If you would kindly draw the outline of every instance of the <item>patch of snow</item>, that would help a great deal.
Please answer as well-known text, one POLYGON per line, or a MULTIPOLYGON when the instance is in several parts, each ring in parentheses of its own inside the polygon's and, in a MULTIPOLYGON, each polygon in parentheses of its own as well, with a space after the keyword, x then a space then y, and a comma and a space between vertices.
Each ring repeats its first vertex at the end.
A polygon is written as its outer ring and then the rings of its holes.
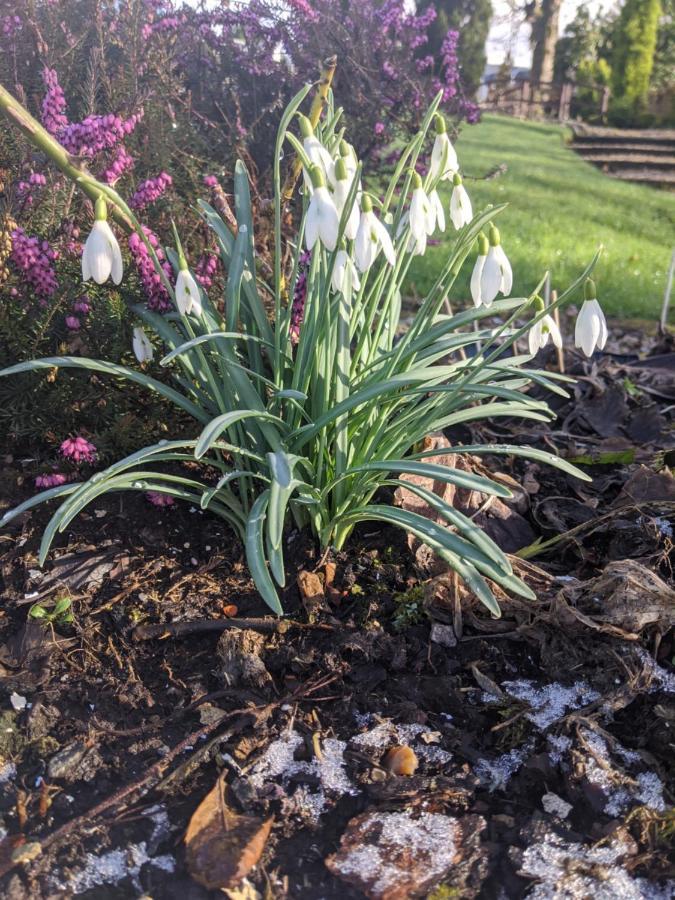
POLYGON ((361 749, 373 751, 383 750, 392 743, 411 746, 414 750, 417 756, 431 765, 442 766, 452 761, 452 754, 440 747, 429 745, 437 743, 440 738, 440 734, 429 731, 428 726, 416 723, 396 724, 389 720, 380 723, 370 730, 357 735, 351 739, 351 745, 361 749), (429 735, 433 735, 433 740, 429 739, 429 735))
POLYGON ((567 712, 578 709, 598 699, 601 695, 589 686, 585 681, 580 681, 569 687, 556 683, 541 685, 526 679, 503 682, 502 687, 511 696, 526 703, 531 707, 531 711, 525 715, 539 730, 544 730, 557 721, 567 712))
POLYGON ((541 799, 543 810, 551 815, 555 816, 560 819, 565 819, 574 807, 558 795, 552 792, 543 795, 541 799))
POLYGON ((547 740, 552 749, 549 752, 549 758, 552 764, 556 765, 560 764, 564 755, 571 747, 573 742, 570 738, 564 735, 557 735, 553 734, 547 736, 547 740))
POLYGON ((352 847, 340 858, 337 867, 342 877, 356 876, 368 883, 369 896, 381 897, 396 889, 409 864, 402 870, 401 859, 424 858, 425 868, 431 877, 443 875, 452 864, 456 853, 457 825, 453 818, 439 814, 424 813, 415 820, 409 811, 399 812, 380 812, 372 814, 368 820, 368 832, 381 832, 377 844, 365 843, 352 847))
POLYGON ((584 900, 591 897, 595 900, 672 900, 675 881, 661 887, 643 879, 634 879, 619 863, 629 850, 626 844, 616 841, 607 846, 588 848, 581 844, 567 841, 556 834, 548 833, 543 838, 525 850, 519 875, 540 880, 526 895, 529 900, 584 900))
POLYGON ((522 747, 514 749, 492 760, 486 758, 479 761, 474 768, 474 773, 488 788, 490 792, 503 789, 522 766, 533 751, 535 744, 534 740, 529 740, 522 747))
POLYGON ((653 683, 649 691, 651 693, 662 691, 670 693, 675 693, 675 674, 669 672, 658 664, 654 658, 645 650, 641 647, 635 647, 634 650, 643 666, 644 670, 652 677, 653 683))
POLYGON ((0 784, 4 784, 13 780, 16 776, 17 770, 15 764, 11 762, 5 762, 0 767, 0 784))
MULTIPOLYGON (((600 789, 607 799, 603 810, 609 816, 620 817, 629 806, 636 804, 644 805, 656 811, 662 811, 666 808, 663 796, 663 784, 655 772, 641 772, 631 778, 623 778, 612 763, 611 755, 607 742, 598 734, 588 729, 582 729, 581 734, 585 742, 592 752, 585 761, 585 774, 589 781, 600 789), (624 783, 618 783, 619 776, 624 783)), ((617 755, 623 755, 624 760, 633 756, 632 752, 621 748, 624 754, 619 754, 620 745, 616 744, 617 755)))
POLYGON ((69 874, 67 885, 55 879, 53 885, 55 889, 77 895, 104 885, 116 885, 129 877, 132 881, 134 889, 140 893, 144 892, 138 877, 143 866, 147 863, 167 873, 175 872, 176 860, 170 855, 151 857, 148 852, 147 843, 144 841, 137 844, 131 844, 125 849, 115 849, 99 856, 91 853, 86 854, 83 867, 69 874))

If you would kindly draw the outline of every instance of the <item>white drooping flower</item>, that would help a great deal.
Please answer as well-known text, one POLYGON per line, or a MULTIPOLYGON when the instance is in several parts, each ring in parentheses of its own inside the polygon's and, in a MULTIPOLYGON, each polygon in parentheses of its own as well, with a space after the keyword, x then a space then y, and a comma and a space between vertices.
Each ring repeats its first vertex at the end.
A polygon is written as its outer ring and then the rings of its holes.
POLYGON ((499 292, 506 296, 511 292, 513 279, 511 266, 501 245, 499 230, 491 224, 489 235, 489 249, 483 265, 480 280, 480 293, 481 303, 486 306, 490 306, 499 292))
POLYGON ((423 255, 426 249, 428 235, 433 233, 436 217, 429 198, 424 190, 421 178, 418 173, 414 172, 412 181, 413 189, 408 218, 410 229, 410 237, 408 249, 417 255, 423 255))
POLYGON ((435 125, 436 135, 432 149, 430 171, 432 180, 440 179, 445 180, 450 180, 459 168, 458 158, 447 134, 445 121, 439 113, 435 115, 435 125))
MULTIPOLYGON (((482 288, 482 277, 485 264, 489 250, 489 241, 482 231, 478 236, 478 253, 471 277, 470 286, 473 301, 476 308, 480 307, 483 303, 482 288)), ((485 303, 486 307, 491 304, 485 303)))
POLYGON ((152 361, 154 355, 154 351, 152 345, 149 340, 142 327, 136 326, 133 330, 133 339, 132 344, 134 353, 139 363, 143 363, 152 361))
POLYGON ((357 157, 353 146, 343 139, 340 143, 339 148, 339 152, 340 158, 344 161, 349 177, 352 178, 356 173, 358 165, 357 157))
MULTIPOLYGON (((325 181, 332 186, 335 180, 334 171, 334 164, 331 156, 327 149, 323 146, 314 133, 311 123, 307 117, 300 115, 299 120, 300 129, 303 140, 303 148, 313 166, 318 166, 322 171, 325 181)), ((313 189, 311 173, 304 169, 303 172, 305 184, 312 193, 313 189)))
MULTIPOLYGON (((340 219, 342 218, 343 213, 348 197, 353 185, 354 175, 349 175, 344 159, 340 158, 335 165, 335 184, 333 197, 340 219)), ((360 218, 356 194, 352 202, 345 227, 344 234, 349 240, 354 240, 357 232, 360 218)))
POLYGON ((444 232, 446 227, 445 214, 442 203, 437 191, 434 189, 428 195, 430 205, 433 218, 433 231, 437 227, 442 232, 444 232))
POLYGON ((585 299, 576 321, 575 334, 575 346, 582 349, 585 355, 591 357, 597 346, 600 350, 604 349, 608 336, 608 331, 605 316, 596 297, 595 283, 589 278, 585 281, 584 292, 585 299))
POLYGON ((360 280, 355 266, 346 250, 340 249, 336 255, 331 281, 331 285, 334 291, 346 293, 347 289, 347 279, 350 278, 351 282, 351 290, 358 291, 360 287, 360 280))
POLYGON ((461 176, 457 173, 453 177, 453 189, 450 204, 450 216, 454 226, 458 230, 471 221, 473 217, 473 211, 471 202, 467 192, 463 185, 461 176))
POLYGON ((176 281, 175 291, 176 303, 179 310, 183 315, 188 315, 191 313, 201 316, 202 310, 199 287, 196 281, 190 272, 185 258, 181 254, 179 257, 179 272, 176 281))
POLYGON ((339 229, 339 216, 334 202, 325 184, 323 172, 318 166, 314 165, 310 173, 313 187, 313 191, 310 201, 305 224, 305 241, 308 250, 312 250, 318 239, 328 250, 333 251, 336 247, 339 229))
MULTIPOLYGON (((550 336, 555 347, 559 349, 562 347, 562 336, 559 328, 553 317, 549 314, 546 314, 531 326, 528 335, 529 352, 534 357, 538 351, 546 346, 550 336)), ((544 311, 544 302, 538 296, 535 300, 535 310, 537 315, 544 311)))
POLYGON ((395 251, 389 234, 385 226, 375 215, 372 210, 372 203, 369 197, 364 195, 361 205, 361 215, 354 247, 356 264, 359 271, 364 272, 368 270, 377 258, 378 254, 382 250, 389 264, 394 266, 396 262, 395 251))
POLYGON ((85 244, 82 257, 82 277, 85 282, 92 278, 99 285, 107 281, 110 276, 115 284, 119 284, 123 276, 123 263, 119 245, 107 221, 107 206, 104 197, 99 195, 95 205, 95 222, 85 244))

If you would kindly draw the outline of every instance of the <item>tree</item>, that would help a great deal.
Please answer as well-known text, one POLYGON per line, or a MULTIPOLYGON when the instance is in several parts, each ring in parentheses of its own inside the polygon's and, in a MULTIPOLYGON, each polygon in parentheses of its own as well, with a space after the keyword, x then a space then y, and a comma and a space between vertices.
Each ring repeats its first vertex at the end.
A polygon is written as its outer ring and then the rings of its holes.
POLYGON ((555 52, 554 80, 561 81, 569 79, 571 75, 577 72, 580 66, 590 60, 597 59, 601 39, 602 25, 601 17, 592 18, 586 6, 579 6, 575 18, 566 26, 564 34, 557 42, 555 52))
POLYGON ((473 96, 481 81, 486 65, 486 52, 485 48, 492 16, 492 0, 418 0, 417 7, 420 13, 432 6, 436 8, 437 14, 427 31, 429 42, 424 47, 424 53, 438 57, 443 40, 450 29, 459 31, 458 56, 460 62, 463 85, 467 96, 473 96))
POLYGON ((621 109, 637 112, 644 110, 646 106, 654 62, 661 8, 660 0, 626 0, 617 22, 613 45, 612 63, 614 99, 621 109))
POLYGON ((532 84, 536 87, 553 81, 556 44, 558 37, 559 18, 562 0, 535 0, 528 8, 528 17, 532 27, 531 41, 533 46, 533 54, 531 74, 532 84))

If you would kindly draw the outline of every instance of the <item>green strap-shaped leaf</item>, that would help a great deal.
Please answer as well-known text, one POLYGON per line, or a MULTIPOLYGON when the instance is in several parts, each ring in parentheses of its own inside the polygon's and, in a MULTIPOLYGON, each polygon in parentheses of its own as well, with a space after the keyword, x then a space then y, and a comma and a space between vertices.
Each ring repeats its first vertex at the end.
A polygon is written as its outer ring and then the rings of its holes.
POLYGON ((195 458, 200 459, 212 446, 222 434, 238 422, 250 418, 273 423, 276 427, 285 428, 285 423, 279 418, 265 411, 244 409, 223 414, 210 421, 202 431, 195 447, 195 458))
POLYGON ((269 491, 265 490, 258 496, 251 509, 247 522, 245 543, 248 566, 257 588, 267 605, 278 615, 283 615, 283 610, 266 564, 264 546, 264 527, 269 497, 269 491))
MULTIPOLYGON (((458 470, 448 466, 436 465, 409 459, 386 459, 373 461, 352 467, 346 471, 342 477, 369 472, 403 472, 457 485, 457 486, 508 499, 512 494, 508 488, 486 478, 458 470)), ((337 478, 324 488, 324 494, 335 486, 337 478)))
POLYGON ((591 477, 571 463, 561 457, 549 452, 526 446, 500 444, 490 445, 480 444, 478 445, 458 445, 445 449, 427 451, 410 455, 414 459, 422 459, 429 456, 433 456, 456 453, 474 455, 511 455, 542 462, 557 468, 581 480, 592 481, 591 477))

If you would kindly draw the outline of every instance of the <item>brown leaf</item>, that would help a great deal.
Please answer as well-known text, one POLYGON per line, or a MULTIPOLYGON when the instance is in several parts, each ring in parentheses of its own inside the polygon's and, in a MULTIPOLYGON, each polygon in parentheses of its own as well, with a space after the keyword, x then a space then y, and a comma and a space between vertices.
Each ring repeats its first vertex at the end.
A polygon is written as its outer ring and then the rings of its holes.
POLYGON ((185 836, 187 864, 191 875, 199 884, 211 890, 233 887, 244 878, 259 861, 271 830, 273 818, 265 819, 237 814, 227 805, 225 781, 220 779, 198 807, 191 819, 185 836))
POLYGON ((319 611, 325 604, 325 595, 323 581, 317 573, 303 570, 298 573, 297 582, 303 604, 310 622, 314 621, 316 616, 319 611))

